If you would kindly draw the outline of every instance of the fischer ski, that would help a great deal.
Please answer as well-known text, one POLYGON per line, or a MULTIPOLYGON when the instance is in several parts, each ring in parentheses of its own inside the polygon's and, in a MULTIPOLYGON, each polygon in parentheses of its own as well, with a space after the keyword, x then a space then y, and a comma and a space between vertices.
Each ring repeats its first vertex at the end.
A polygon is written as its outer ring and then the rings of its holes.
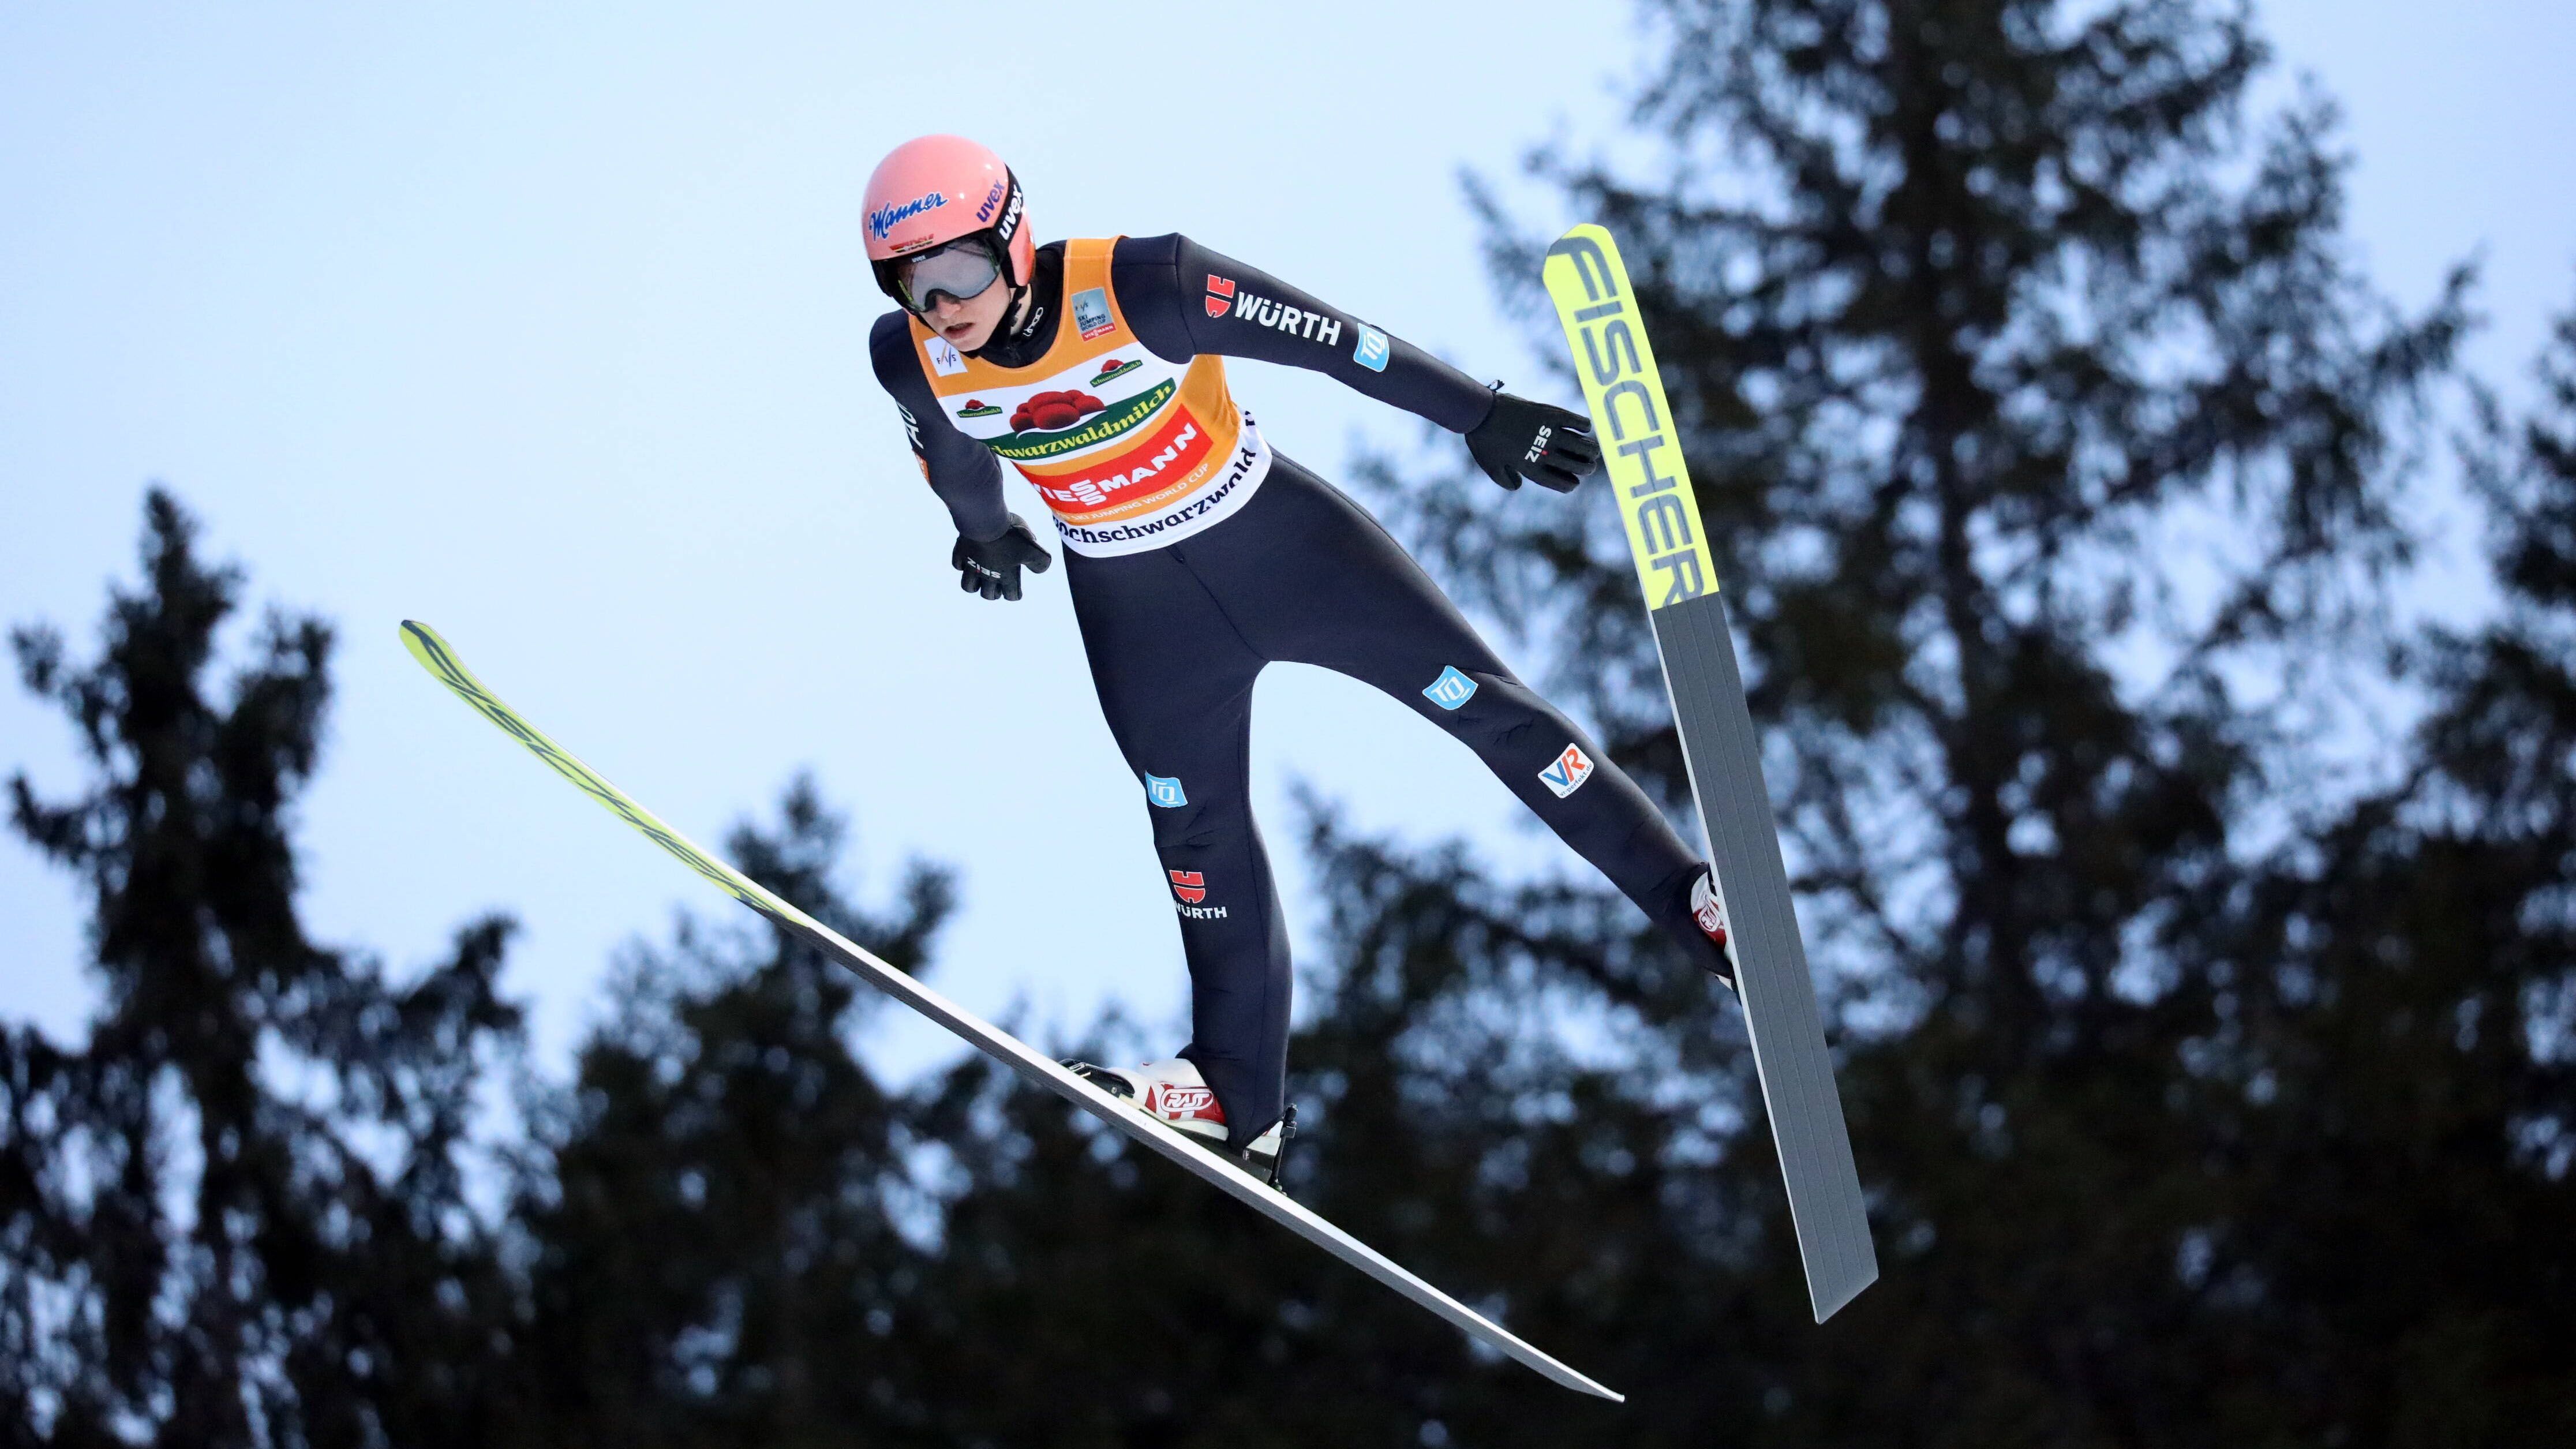
POLYGON ((729 895, 828 954, 872 985, 944 1027, 988 1055, 1224 1191, 1434 1314, 1473 1339, 1564 1387, 1619 1403, 1624 1396, 1571 1369, 1402 1267, 1237 1165, 1113 1096, 872 955, 689 841, 519 716, 474 677, 439 635, 422 623, 406 621, 400 626, 404 644, 420 663, 478 713, 518 740, 558 773, 729 895))
POLYGON ((1812 978, 1804 955, 1752 724, 1710 550, 1660 377, 1616 243, 1605 229, 1589 223, 1572 229, 1548 250, 1544 271, 1602 447, 1644 593, 1694 796, 1707 832, 1711 868, 1731 937, 1728 949, 1784 1178, 1816 1321, 1821 1323, 1876 1279, 1877 1264, 1812 978))

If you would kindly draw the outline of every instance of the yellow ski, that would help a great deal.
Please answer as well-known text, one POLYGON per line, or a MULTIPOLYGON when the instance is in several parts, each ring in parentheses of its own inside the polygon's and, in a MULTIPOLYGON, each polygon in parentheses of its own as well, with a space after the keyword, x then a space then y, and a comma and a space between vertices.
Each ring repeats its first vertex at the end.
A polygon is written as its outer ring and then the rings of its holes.
POLYGON ((869 953, 688 840, 527 722, 479 682, 440 636, 424 624, 405 620, 400 631, 409 653, 471 708, 535 753, 547 765, 723 891, 829 955, 874 986, 1115 1129, 1192 1172, 1438 1316, 1470 1337, 1565 1387, 1620 1403, 1624 1397, 1563 1364, 1413 1274, 1223 1157, 1119 1100, 869 953))
POLYGON ((1543 276, 1568 340, 1641 581, 1730 937, 1729 950, 1787 1190, 1816 1321, 1822 1322, 1877 1278, 1877 1264, 1814 987, 1805 957, 1717 577, 1676 427, 1623 263, 1608 231, 1588 223, 1567 233, 1548 251, 1543 276))

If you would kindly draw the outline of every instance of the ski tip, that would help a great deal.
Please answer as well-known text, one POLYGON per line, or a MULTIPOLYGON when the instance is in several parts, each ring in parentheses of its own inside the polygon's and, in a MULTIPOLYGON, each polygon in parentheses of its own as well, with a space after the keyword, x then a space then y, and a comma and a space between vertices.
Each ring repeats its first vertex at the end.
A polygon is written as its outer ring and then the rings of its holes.
POLYGON ((417 620, 405 619, 400 622, 398 634, 406 650, 421 664, 437 675, 447 673, 441 661, 453 658, 452 652, 440 635, 428 625, 417 620))

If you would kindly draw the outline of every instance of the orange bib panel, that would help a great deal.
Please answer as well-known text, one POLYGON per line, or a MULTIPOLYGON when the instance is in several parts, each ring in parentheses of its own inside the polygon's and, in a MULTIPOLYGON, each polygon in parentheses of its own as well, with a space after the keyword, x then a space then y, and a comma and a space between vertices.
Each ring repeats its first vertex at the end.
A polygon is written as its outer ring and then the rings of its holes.
POLYGON ((1221 359, 1211 355, 1172 365, 1149 352, 1128 327, 1109 283, 1113 240, 1069 240, 1065 246, 1062 314, 1048 353, 1027 368, 1003 368, 963 355, 914 317, 910 324, 924 371, 937 403, 957 428, 1020 470, 1049 507, 1066 548, 1096 557, 1135 553, 1177 542, 1222 520, 1247 502, 1266 474, 1272 454, 1252 421, 1232 400, 1221 359))

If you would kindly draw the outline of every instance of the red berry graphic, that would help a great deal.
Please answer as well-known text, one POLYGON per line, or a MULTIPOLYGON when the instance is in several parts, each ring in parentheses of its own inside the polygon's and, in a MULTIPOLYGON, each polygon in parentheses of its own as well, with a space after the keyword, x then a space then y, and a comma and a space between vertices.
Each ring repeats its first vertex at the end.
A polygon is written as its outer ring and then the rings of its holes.
POLYGON ((1052 431, 1070 426, 1089 413, 1103 410, 1105 405, 1095 396, 1075 390, 1055 390, 1034 395, 1022 402, 1013 415, 1010 425, 1014 431, 1052 431))

